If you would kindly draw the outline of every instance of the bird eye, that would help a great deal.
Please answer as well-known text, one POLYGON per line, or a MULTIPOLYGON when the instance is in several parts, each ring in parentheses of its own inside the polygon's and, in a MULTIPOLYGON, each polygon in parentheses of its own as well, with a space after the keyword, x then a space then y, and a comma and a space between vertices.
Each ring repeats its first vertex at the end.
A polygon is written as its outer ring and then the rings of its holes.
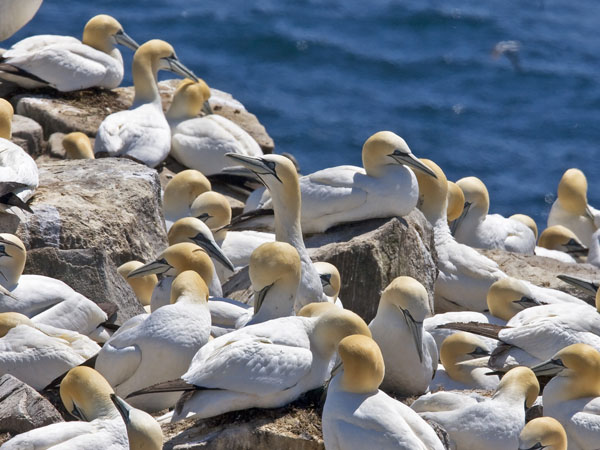
POLYGON ((271 161, 265 160, 265 164, 270 170, 274 171, 276 166, 275 162, 271 161))
POLYGON ((408 155, 408 152, 399 149, 395 149, 393 153, 395 155, 400 156, 404 156, 408 155))

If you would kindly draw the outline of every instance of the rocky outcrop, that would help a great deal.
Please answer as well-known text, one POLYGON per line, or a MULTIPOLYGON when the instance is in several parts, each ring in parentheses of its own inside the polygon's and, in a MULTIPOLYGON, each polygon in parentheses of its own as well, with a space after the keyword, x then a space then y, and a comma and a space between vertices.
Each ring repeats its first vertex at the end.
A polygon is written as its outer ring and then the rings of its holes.
MULTIPOLYGON (((345 307, 357 313, 368 323, 374 316, 377 310, 381 291, 395 278, 402 275, 410 276, 421 282, 429 293, 431 305, 433 305, 433 287, 437 274, 432 228, 419 210, 415 210, 403 218, 376 219, 337 226, 325 233, 306 238, 305 242, 314 261, 324 261, 334 264, 340 272, 342 283, 340 297, 345 307)), ((223 287, 224 294, 241 301, 248 302, 252 295, 247 270, 242 270, 231 278, 223 287)))
MULTIPOLYGON (((134 92, 133 87, 125 87, 112 90, 94 89, 65 93, 60 93, 50 90, 39 91, 15 95, 11 100, 17 113, 31 118, 38 122, 43 127, 45 139, 55 132, 68 133, 74 131, 80 131, 93 137, 103 119, 109 114, 129 108, 133 100, 134 92)), ((252 136, 266 153, 273 152, 274 142, 254 114, 247 111, 243 105, 229 94, 215 89, 211 89, 210 103, 215 113, 223 116, 235 122, 252 136)), ((165 111, 170 104, 172 95, 176 87, 181 80, 176 79, 159 82, 159 88, 165 111)))
POLYGON ((43 131, 41 125, 35 121, 27 117, 15 114, 12 121, 12 142, 19 146, 34 158, 42 154, 43 150, 43 131))
POLYGON ((7 374, 0 377, 0 433, 8 432, 13 436, 36 428, 63 421, 61 415, 48 400, 43 397, 34 389, 11 375, 7 374))

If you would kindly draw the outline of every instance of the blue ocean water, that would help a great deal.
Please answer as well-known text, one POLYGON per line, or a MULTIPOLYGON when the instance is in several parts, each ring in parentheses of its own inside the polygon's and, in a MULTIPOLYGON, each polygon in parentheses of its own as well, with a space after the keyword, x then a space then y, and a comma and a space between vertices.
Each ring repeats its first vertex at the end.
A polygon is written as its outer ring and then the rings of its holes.
MULTIPOLYGON (((230 92, 258 116, 276 142, 276 152, 292 152, 298 159, 304 174, 332 165, 360 164, 362 142, 376 131, 389 129, 404 137, 415 154, 436 161, 452 181, 472 174, 484 180, 490 192, 491 211, 507 215, 519 212, 531 215, 543 228, 562 173, 571 166, 583 169, 589 180, 588 202, 600 207, 600 82, 600 7, 596 0, 542 0, 527 2, 512 0, 450 0, 444 1, 372 0, 368 2, 353 0, 240 0, 102 1, 46 0, 35 18, 2 47, 33 34, 48 33, 80 35, 85 22, 96 13, 108 13, 120 20, 128 34, 141 43, 154 37, 172 42, 181 60, 211 86, 230 92), (515 71, 506 58, 493 59, 490 52, 498 40, 518 40, 521 44, 520 58, 522 71, 515 71)), ((129 68, 132 54, 124 50, 126 63, 129 68)), ((131 84, 130 73, 123 83, 131 84)))

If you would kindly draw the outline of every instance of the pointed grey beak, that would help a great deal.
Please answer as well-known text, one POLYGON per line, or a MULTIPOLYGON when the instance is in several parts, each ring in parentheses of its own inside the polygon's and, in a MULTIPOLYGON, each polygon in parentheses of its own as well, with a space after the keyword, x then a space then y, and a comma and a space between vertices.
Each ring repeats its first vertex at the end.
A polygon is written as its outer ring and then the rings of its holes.
POLYGON ((136 51, 138 47, 139 49, 139 44, 128 35, 122 30, 120 30, 114 35, 114 39, 117 44, 122 45, 134 51, 136 51))
POLYGON ((130 272, 127 276, 127 278, 136 278, 141 277, 152 274, 164 274, 173 268, 164 258, 162 259, 153 261, 130 272))
POLYGON ((167 57, 162 59, 167 62, 169 67, 168 70, 181 76, 185 78, 189 78, 196 82, 200 81, 191 70, 186 67, 181 63, 178 58, 174 56, 172 57, 167 57))
MULTIPOLYGON (((0 283, 0 294, 7 296, 13 299, 14 300, 19 300, 14 295, 3 286, 0 283)), ((0 274, 6 281, 6 278, 2 272, 0 270, 0 274)))
POLYGON ((208 213, 204 213, 196 217, 197 218, 203 222, 206 223, 206 221, 213 217, 209 214, 208 213))
POLYGON ((319 274, 320 279, 321 281, 322 287, 326 288, 324 287, 330 286, 331 274, 319 274))
POLYGON ((538 441, 532 447, 526 448, 519 447, 518 450, 542 450, 547 447, 542 444, 542 443, 538 441))
POLYGON ((273 285, 273 284, 266 286, 259 291, 255 291, 254 304, 254 314, 256 315, 259 311, 269 290, 273 285))
POLYGON ((132 407, 126 403, 123 399, 114 394, 110 394, 111 400, 119 412, 127 426, 130 422, 130 418, 129 415, 132 407))
POLYGON ((270 175, 275 177, 278 181, 282 182, 278 176, 275 169, 275 163, 260 157, 256 157, 243 155, 235 153, 227 153, 224 155, 238 162, 243 166, 255 173, 265 184, 262 179, 262 175, 270 175))
POLYGON ((575 239, 571 238, 564 246, 566 249, 566 253, 574 255, 587 255, 589 251, 590 250, 579 242, 578 243, 575 239))
POLYGON ((77 405, 78 404, 73 403, 73 410, 68 412, 72 415, 72 416, 82 421, 88 421, 88 420, 83 412, 77 405))
POLYGON ((592 281, 564 274, 559 274, 561 275, 556 276, 563 281, 574 286, 579 288, 595 296, 600 286, 600 283, 592 281))
POLYGON ((460 216, 451 223, 450 226, 451 234, 454 236, 457 229, 460 224, 464 219, 467 215, 472 203, 466 201, 464 204, 463 210, 460 216))
POLYGON ((518 300, 512 302, 521 306, 525 309, 530 307, 539 306, 546 303, 544 303, 540 302, 535 299, 525 296, 523 296, 518 300))
POLYGON ((535 366, 531 368, 536 376, 554 376, 561 372, 565 367, 563 363, 560 359, 552 359, 548 361, 535 366))
POLYGON ((207 115, 213 114, 213 111, 211 106, 208 100, 203 103, 202 112, 207 115))
POLYGON ((397 149, 394 152, 388 155, 398 163, 405 165, 418 170, 431 176, 437 178, 436 174, 427 166, 423 163, 411 153, 407 153, 397 149))
POLYGON ((490 356, 490 352, 480 347, 476 347, 475 350, 467 354, 477 357, 490 356))
POLYGON ((28 204, 22 200, 15 194, 12 192, 10 192, 0 197, 0 203, 3 203, 9 206, 13 206, 30 213, 34 215, 34 212, 28 204))
POLYGON ((229 259, 223 252, 222 250, 214 240, 209 239, 201 233, 199 233, 190 239, 197 245, 203 248, 209 255, 211 257, 215 259, 225 267, 233 272, 235 268, 231 261, 229 259))
POLYGON ((414 320, 414 319, 408 310, 400 308, 404 316, 406 322, 410 330, 421 362, 423 361, 422 339, 423 331, 423 326, 422 322, 418 322, 414 320))

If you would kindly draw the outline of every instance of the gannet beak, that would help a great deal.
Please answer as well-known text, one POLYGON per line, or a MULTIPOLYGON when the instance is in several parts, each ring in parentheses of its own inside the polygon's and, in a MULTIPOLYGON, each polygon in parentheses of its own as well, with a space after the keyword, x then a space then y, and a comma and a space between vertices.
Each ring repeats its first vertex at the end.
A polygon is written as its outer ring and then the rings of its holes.
POLYGON ((580 288, 589 293, 595 296, 599 286, 595 282, 572 276, 568 275, 561 274, 556 276, 561 280, 576 287, 580 288))
POLYGON ((207 213, 204 213, 196 217, 198 219, 202 221, 202 222, 206 222, 208 220, 213 217, 207 213))
MULTIPOLYGON (((0 294, 7 296, 13 299, 14 300, 19 300, 14 295, 3 286, 0 283, 0 294)), ((1 274, 3 278, 6 279, 6 278, 2 272, 0 270, 0 276, 1 274)))
POLYGON ((523 448, 519 447, 518 450, 541 450, 545 448, 545 446, 539 441, 531 447, 527 448, 523 448))
POLYGON ((523 296, 518 300, 512 302, 521 306, 525 309, 530 307, 539 306, 543 304, 544 304, 530 297, 524 296, 523 296))
POLYGON ((575 240, 571 238, 564 246, 566 247, 566 253, 574 255, 587 255, 589 251, 589 249, 575 240))
POLYGON ((462 212, 461 215, 450 224, 450 230, 452 235, 454 236, 458 226, 468 213, 469 210, 472 203, 467 201, 464 203, 464 207, 462 212))
POLYGON ((406 153, 401 150, 397 149, 394 152, 388 155, 398 163, 402 164, 421 171, 435 178, 437 178, 436 174, 429 167, 423 163, 411 153, 406 153))
MULTIPOLYGON (((0 236, 0 244, 10 245, 11 246, 21 249, 21 247, 15 243, 11 241, 0 236)), ((1 255, 4 256, 9 256, 10 258, 10 255, 6 254, 1 255)))
POLYGON ((331 274, 327 273, 329 274, 320 274, 319 276, 321 281, 322 287, 325 287, 330 286, 331 276, 331 274))
POLYGON ((72 415, 72 416, 82 421, 86 421, 87 422, 88 420, 82 410, 78 407, 76 403, 73 402, 73 410, 68 412, 72 415))
POLYGON ((418 322, 414 320, 414 319, 408 310, 400 308, 404 316, 406 322, 410 330, 421 362, 423 361, 422 338, 423 331, 422 326, 422 322, 418 322))
POLYGON ((161 59, 169 65, 166 69, 181 76, 185 78, 189 78, 196 82, 200 81, 199 80, 192 71, 183 65, 176 56, 172 56, 161 59))
POLYGON ((476 347, 475 350, 467 354, 474 356, 474 357, 478 357, 489 356, 490 354, 490 352, 480 347, 476 347))
POLYGON ((243 166, 250 170, 256 174, 261 178, 261 175, 271 175, 275 177, 278 181, 282 182, 278 176, 275 170, 275 163, 260 157, 256 157, 243 155, 235 153, 227 153, 224 155, 238 162, 243 166))
POLYGON ((122 45, 134 51, 135 51, 139 48, 139 44, 128 35, 122 30, 120 30, 114 35, 114 39, 117 44, 122 45))
MULTIPOLYGON (((207 238, 199 232, 198 234, 190 239, 199 246, 203 248, 209 255, 217 260, 225 267, 234 272, 235 267, 222 250, 214 241, 207 238)), ((194 250, 198 252, 198 249, 194 250)))
POLYGON ((121 415, 126 425, 130 423, 130 419, 129 415, 132 408, 123 400, 115 394, 110 394, 111 400, 121 415))
POLYGON ((207 115, 213 114, 213 111, 211 106, 208 100, 207 100, 203 103, 202 112, 207 115))
POLYGON ((16 207, 33 214, 34 212, 28 204, 22 200, 15 194, 11 192, 0 197, 0 202, 10 206, 16 207))
POLYGON ((254 314, 257 314, 259 311, 269 290, 273 285, 273 284, 266 286, 259 291, 255 291, 254 308, 254 314))
POLYGON ((174 268, 167 262, 164 258, 162 259, 153 261, 130 272, 127 276, 127 278, 136 278, 141 277, 152 274, 163 274, 174 268))
POLYGON ((535 366, 531 368, 531 369, 537 377, 541 376, 554 376, 561 372, 561 371, 565 369, 564 365, 560 359, 552 359, 548 361, 535 366))

